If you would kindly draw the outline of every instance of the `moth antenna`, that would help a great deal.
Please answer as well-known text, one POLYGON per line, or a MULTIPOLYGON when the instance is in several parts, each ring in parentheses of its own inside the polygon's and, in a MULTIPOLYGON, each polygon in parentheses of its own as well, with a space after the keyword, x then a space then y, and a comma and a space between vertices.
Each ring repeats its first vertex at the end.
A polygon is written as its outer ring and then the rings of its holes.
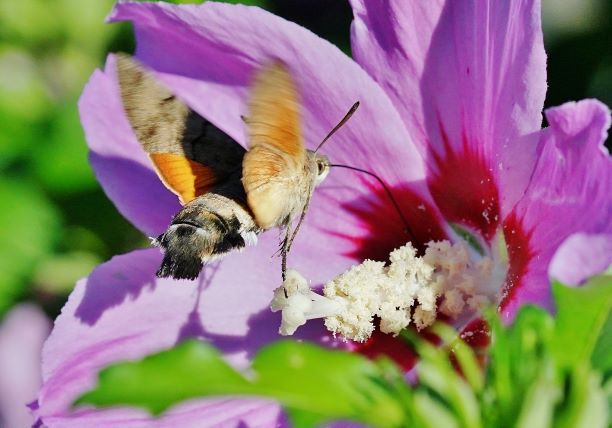
POLYGON ((318 146, 315 151, 315 153, 321 148, 328 139, 348 121, 355 112, 359 106, 361 102, 357 101, 352 106, 346 114, 342 119, 328 134, 322 141, 318 146))
POLYGON ((391 191, 388 187, 380 177, 374 173, 360 168, 346 165, 336 164, 330 164, 330 167, 344 168, 363 173, 372 177, 375 178, 384 189, 386 193, 393 205, 401 219, 403 223, 405 228, 405 232, 409 235, 412 241, 415 241, 415 235, 413 234, 408 222, 398 204, 391 191))

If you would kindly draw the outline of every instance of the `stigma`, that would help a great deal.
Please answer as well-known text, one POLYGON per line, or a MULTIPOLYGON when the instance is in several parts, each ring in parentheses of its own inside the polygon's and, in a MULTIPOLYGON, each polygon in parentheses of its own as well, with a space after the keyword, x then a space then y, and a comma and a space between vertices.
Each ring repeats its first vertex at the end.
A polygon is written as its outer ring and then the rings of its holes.
POLYGON ((497 288, 490 284, 497 277, 493 259, 487 256, 475 257, 465 242, 438 241, 428 243, 424 255, 419 256, 415 248, 409 243, 390 252, 388 263, 370 260, 366 260, 327 282, 320 293, 313 291, 304 277, 297 271, 290 269, 283 284, 275 290, 270 310, 283 312, 279 331, 280 335, 291 335, 302 325, 315 318, 323 318, 327 329, 336 336, 359 342, 367 341, 376 327, 383 333, 397 335, 411 324, 420 330, 433 324, 440 314, 453 319, 476 313, 493 302, 497 288))

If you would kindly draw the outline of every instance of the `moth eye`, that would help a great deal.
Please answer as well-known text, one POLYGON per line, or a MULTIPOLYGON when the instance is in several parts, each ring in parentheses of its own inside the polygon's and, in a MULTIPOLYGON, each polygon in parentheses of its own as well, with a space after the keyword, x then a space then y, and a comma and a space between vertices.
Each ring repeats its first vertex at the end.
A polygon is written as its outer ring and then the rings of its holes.
POLYGON ((324 172, 325 168, 324 164, 321 162, 317 162, 318 172, 319 176, 320 175, 324 172))

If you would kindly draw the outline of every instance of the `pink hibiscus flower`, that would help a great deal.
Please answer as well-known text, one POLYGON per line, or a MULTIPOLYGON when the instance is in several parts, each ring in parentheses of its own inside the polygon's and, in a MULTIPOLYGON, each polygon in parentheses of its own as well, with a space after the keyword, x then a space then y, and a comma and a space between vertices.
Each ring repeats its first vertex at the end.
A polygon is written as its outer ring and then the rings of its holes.
MULTIPOLYGON (((500 311, 509 319, 525 301, 551 307, 548 270, 555 251, 567 237, 579 231, 582 238, 568 246, 555 262, 561 273, 578 281, 610 262, 610 255, 589 251, 593 239, 608 249, 612 238, 611 160, 602 145, 611 120, 607 107, 592 99, 547 110, 548 128, 541 130, 546 74, 539 1, 353 1, 352 43, 354 60, 309 31, 257 8, 207 2, 202 5, 177 6, 160 3, 118 3, 109 20, 133 22, 137 40, 137 58, 153 70, 155 76, 191 107, 241 144, 246 145, 243 121, 250 78, 257 67, 271 58, 279 58, 291 68, 301 92, 305 140, 313 147, 352 103, 362 101, 358 112, 324 149, 332 161, 373 170, 390 186, 411 229, 409 233, 381 187, 374 181, 345 170, 333 170, 325 183, 316 190, 306 221, 288 260, 316 284, 321 284, 366 258, 385 260, 391 250, 410 241, 421 250, 429 240, 458 239, 451 224, 471 230, 486 254, 493 255, 495 243, 504 237, 509 259, 498 261, 506 274, 489 282, 497 293, 500 311), (562 271, 579 254, 588 254, 598 262, 562 271)), ((162 254, 155 247, 115 257, 78 283, 56 324, 43 352, 44 387, 40 390, 37 414, 48 427, 116 426, 125 427, 275 426, 282 418, 277 404, 257 399, 197 400, 182 404, 155 421, 139 409, 69 410, 72 400, 95 384, 97 370, 115 361, 137 358, 170 347, 186 337, 199 337, 222 349, 234 364, 243 366, 256 348, 278 338, 279 315, 269 312, 273 289, 279 285, 279 262, 271 257, 277 247, 277 235, 263 234, 258 245, 207 267, 197 283, 155 278, 162 254)), ((92 165, 103 188, 121 212, 149 237, 163 232, 179 206, 177 198, 162 185, 128 125, 119 96, 113 56, 108 57, 106 69, 94 73, 79 102, 92 165)), ((362 350, 367 353, 391 352, 395 358, 409 366, 408 350, 388 336, 381 342, 374 338, 362 350)), ((299 329, 300 337, 335 346, 319 320, 299 329)))

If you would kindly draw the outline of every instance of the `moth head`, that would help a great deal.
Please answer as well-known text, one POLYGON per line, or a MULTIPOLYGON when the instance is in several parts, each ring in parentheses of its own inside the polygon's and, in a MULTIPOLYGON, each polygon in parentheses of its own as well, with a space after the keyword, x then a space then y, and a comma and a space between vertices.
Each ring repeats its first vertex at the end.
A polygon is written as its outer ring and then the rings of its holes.
POLYGON ((328 157, 324 155, 317 153, 313 153, 315 165, 316 165, 315 184, 316 185, 320 184, 327 176, 330 170, 330 163, 328 157))

